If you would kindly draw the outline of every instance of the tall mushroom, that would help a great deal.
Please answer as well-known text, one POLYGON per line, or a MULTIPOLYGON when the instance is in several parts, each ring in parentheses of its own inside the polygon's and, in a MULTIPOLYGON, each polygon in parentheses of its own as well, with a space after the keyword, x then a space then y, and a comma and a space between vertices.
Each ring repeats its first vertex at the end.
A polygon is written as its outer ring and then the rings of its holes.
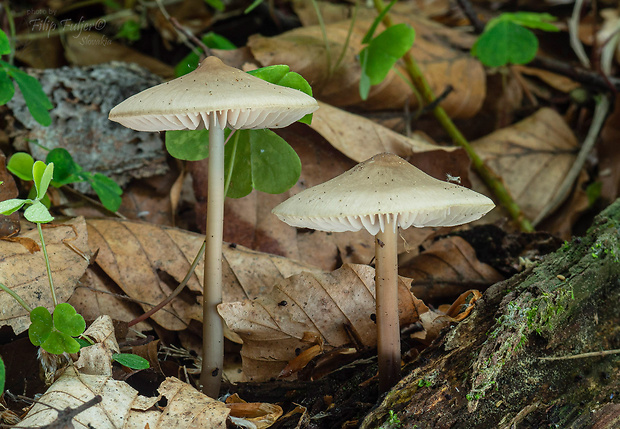
POLYGON ((397 228, 460 225, 480 218, 495 206, 488 197, 461 186, 437 180, 395 155, 383 152, 359 164, 350 170, 324 183, 302 191, 275 207, 272 212, 290 226, 335 232, 366 230, 375 236, 376 268, 375 276, 376 292, 376 319, 378 332, 379 388, 381 392, 389 390, 400 378, 400 334, 398 313, 397 228))
POLYGON ((297 90, 272 84, 224 64, 217 57, 208 57, 191 73, 145 90, 125 100, 110 111, 109 119, 138 131, 153 131, 209 129, 208 190, 203 305, 203 344, 201 382, 203 392, 212 397, 219 396, 223 361, 223 338, 222 321, 215 307, 222 301, 222 255, 224 196, 224 129, 256 129, 285 127, 317 109, 318 105, 315 99, 297 90))

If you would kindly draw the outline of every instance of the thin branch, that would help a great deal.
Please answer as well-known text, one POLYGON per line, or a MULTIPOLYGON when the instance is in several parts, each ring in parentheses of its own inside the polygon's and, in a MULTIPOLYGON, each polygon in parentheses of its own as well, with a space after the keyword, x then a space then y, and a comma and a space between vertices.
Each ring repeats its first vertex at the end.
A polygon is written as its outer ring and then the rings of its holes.
POLYGON ((485 24, 479 19, 470 1, 468 0, 456 0, 457 4, 468 19, 474 28, 475 32, 478 34, 482 34, 485 28, 485 24))
POLYGON ((608 96, 602 95, 595 98, 597 99, 592 122, 587 135, 582 145, 579 153, 577 157, 552 200, 549 201, 541 211, 533 222, 534 226, 540 223, 548 214, 552 212, 563 202, 570 192, 572 187, 596 142, 597 138, 610 109, 610 102, 608 96))
POLYGON ((568 360, 584 358, 595 357, 601 357, 616 354, 620 354, 620 349, 616 349, 614 350, 605 350, 597 352, 591 352, 574 355, 553 357, 541 357, 538 359, 548 361, 568 360))

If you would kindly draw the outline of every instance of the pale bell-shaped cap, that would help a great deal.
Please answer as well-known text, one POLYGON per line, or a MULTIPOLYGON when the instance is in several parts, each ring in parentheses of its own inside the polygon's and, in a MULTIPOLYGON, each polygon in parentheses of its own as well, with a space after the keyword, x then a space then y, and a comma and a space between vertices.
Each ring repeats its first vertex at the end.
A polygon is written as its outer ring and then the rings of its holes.
POLYGON ((326 182, 300 192, 277 206, 272 211, 279 219, 292 226, 332 232, 357 231, 363 228, 375 236, 380 231, 384 231, 388 221, 395 227, 407 228, 411 226, 422 227, 454 226, 467 223, 478 219, 495 207, 493 201, 485 196, 462 186, 438 180, 428 175, 396 155, 385 153, 375 156, 359 164, 350 170, 326 182))
POLYGON ((279 128, 287 126, 319 108, 314 98, 296 89, 275 85, 237 69, 226 65, 216 57, 211 56, 206 58, 196 70, 178 78, 147 89, 125 100, 110 111, 109 119, 132 129, 140 131, 152 131, 208 129, 211 117, 215 116, 220 128, 247 129, 279 128))

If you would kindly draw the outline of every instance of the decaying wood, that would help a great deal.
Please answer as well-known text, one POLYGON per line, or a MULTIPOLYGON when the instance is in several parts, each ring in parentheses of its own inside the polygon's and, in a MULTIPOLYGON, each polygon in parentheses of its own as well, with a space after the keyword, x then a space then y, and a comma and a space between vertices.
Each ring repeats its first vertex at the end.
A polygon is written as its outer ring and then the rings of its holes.
POLYGON ((620 427, 620 408, 616 399, 620 386, 620 355, 614 354, 586 355, 577 359, 548 360, 543 358, 575 355, 619 348, 620 344, 620 229, 620 199, 598 216, 586 236, 566 244, 535 267, 488 289, 470 317, 445 333, 412 364, 405 370, 406 376, 363 421, 361 428, 394 427, 397 416, 403 428, 493 428, 586 427, 609 428, 620 427))

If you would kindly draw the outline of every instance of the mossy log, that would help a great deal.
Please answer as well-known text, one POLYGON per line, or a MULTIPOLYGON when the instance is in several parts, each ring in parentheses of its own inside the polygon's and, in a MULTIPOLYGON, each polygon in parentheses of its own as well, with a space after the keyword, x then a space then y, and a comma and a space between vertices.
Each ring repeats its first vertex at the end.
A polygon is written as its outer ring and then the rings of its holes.
POLYGON ((620 428, 620 354, 612 352, 620 348, 620 199, 598 216, 585 237, 575 239, 544 259, 539 265, 489 288, 468 318, 444 333, 404 371, 406 375, 364 419, 362 428, 530 428, 556 427, 565 428, 620 428))

